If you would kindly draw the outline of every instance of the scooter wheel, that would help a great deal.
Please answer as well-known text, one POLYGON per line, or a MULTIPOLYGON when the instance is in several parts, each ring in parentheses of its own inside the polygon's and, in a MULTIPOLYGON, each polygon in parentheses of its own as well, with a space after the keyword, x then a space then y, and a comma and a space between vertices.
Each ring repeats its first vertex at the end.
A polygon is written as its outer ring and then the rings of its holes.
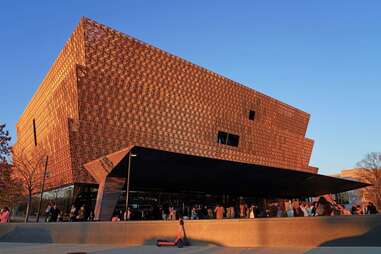
POLYGON ((178 240, 177 244, 176 244, 178 248, 183 248, 184 247, 184 243, 181 239, 179 240, 178 240))

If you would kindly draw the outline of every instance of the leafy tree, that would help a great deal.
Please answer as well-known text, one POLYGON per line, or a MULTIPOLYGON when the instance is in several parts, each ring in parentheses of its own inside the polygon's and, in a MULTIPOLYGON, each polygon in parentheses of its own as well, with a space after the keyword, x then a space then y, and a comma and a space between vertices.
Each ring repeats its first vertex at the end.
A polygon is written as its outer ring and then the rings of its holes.
POLYGON ((381 209, 381 152, 371 152, 366 155, 364 159, 357 163, 358 168, 357 175, 360 180, 371 184, 371 186, 365 188, 363 194, 367 196, 367 198, 371 201, 376 205, 378 209, 381 209))
POLYGON ((22 187, 20 182, 16 180, 12 177, 12 173, 10 161, 10 158, 9 158, 11 150, 10 144, 11 138, 8 131, 5 129, 6 125, 4 124, 0 124, 0 207, 6 206, 12 209, 20 201, 22 197, 22 187))
POLYGON ((4 124, 0 124, 0 164, 1 162, 5 163, 9 158, 11 150, 10 144, 11 138, 9 134, 9 131, 5 129, 6 125, 4 124))

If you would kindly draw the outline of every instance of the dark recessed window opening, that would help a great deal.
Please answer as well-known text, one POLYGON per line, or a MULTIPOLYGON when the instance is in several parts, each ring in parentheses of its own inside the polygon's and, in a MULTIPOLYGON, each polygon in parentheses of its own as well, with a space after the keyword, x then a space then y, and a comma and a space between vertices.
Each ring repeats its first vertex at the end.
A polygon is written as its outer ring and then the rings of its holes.
POLYGON ((250 110, 249 113, 249 120, 254 120, 255 116, 255 112, 256 113, 254 110, 250 110))
POLYGON ((239 141, 239 136, 237 135, 232 134, 228 134, 227 145, 238 147, 239 141))
POLYGON ((37 141, 36 128, 35 119, 33 119, 33 128, 34 142, 35 146, 37 146, 37 141))
POLYGON ((220 131, 218 132, 217 143, 226 145, 238 147, 239 141, 239 136, 234 134, 227 133, 225 132, 220 131))
POLYGON ((227 140, 227 135, 229 135, 225 132, 219 131, 218 134, 217 142, 220 144, 226 144, 227 140))

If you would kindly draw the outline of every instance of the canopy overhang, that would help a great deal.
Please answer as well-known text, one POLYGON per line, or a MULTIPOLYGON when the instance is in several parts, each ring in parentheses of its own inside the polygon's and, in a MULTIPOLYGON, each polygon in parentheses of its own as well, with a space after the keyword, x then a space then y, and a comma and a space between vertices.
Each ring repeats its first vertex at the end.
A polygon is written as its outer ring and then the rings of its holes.
MULTIPOLYGON (((130 153, 138 155, 132 158, 131 167, 131 190, 148 190, 172 192, 189 192, 193 191, 211 194, 231 194, 245 196, 270 197, 278 198, 307 197, 317 196, 330 193, 338 193, 368 186, 368 184, 334 177, 288 169, 270 167, 231 161, 182 154, 135 146, 130 149, 130 153)), ((109 174, 109 177, 126 177, 128 165, 128 155, 126 155, 109 174)))

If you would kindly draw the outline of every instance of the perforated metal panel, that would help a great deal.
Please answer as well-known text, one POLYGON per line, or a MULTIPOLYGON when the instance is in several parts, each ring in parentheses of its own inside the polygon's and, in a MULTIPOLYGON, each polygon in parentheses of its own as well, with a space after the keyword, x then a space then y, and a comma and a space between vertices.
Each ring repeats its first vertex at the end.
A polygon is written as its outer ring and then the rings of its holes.
POLYGON ((81 22, 52 67, 18 123, 18 138, 17 147, 32 147, 33 139, 30 128, 32 119, 36 118, 37 132, 41 141, 46 147, 53 158, 49 165, 55 176, 47 182, 50 187, 73 182, 89 183, 94 181, 83 167, 85 163, 122 149, 130 144, 134 145, 186 154, 310 172, 318 170, 309 166, 309 162, 314 141, 305 137, 309 114, 203 68, 91 20, 84 18, 81 22), (218 130, 239 135, 239 147, 229 146, 217 143, 218 130), (254 122, 247 117, 250 110, 256 110, 254 122))

